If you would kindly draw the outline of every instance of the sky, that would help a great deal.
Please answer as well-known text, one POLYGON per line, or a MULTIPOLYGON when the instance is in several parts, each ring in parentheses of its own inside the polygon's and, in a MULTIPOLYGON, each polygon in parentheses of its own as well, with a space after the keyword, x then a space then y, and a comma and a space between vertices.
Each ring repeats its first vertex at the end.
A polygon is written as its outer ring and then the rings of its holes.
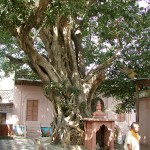
POLYGON ((138 2, 140 7, 148 7, 150 4, 150 0, 139 0, 138 2))

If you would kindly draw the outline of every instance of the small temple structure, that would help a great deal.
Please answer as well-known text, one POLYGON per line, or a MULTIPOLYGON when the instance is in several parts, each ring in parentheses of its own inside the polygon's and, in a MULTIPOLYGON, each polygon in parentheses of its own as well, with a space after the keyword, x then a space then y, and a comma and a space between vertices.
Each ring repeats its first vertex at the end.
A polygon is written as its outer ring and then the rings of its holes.
POLYGON ((101 102, 99 100, 96 107, 96 111, 93 113, 93 117, 91 118, 87 118, 81 119, 84 121, 85 137, 85 141, 84 145, 87 150, 98 150, 103 149, 110 150, 114 150, 114 120, 107 119, 105 114, 106 113, 102 112, 101 102))

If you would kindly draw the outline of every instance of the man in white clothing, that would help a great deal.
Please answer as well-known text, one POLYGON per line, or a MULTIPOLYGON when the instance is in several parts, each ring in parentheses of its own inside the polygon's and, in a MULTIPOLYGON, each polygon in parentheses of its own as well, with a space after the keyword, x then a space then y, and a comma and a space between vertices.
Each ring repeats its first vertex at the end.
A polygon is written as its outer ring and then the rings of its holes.
POLYGON ((140 150, 140 143, 139 145, 140 136, 138 135, 139 127, 138 123, 134 122, 131 124, 131 128, 129 132, 127 133, 125 141, 124 148, 126 150, 140 150))

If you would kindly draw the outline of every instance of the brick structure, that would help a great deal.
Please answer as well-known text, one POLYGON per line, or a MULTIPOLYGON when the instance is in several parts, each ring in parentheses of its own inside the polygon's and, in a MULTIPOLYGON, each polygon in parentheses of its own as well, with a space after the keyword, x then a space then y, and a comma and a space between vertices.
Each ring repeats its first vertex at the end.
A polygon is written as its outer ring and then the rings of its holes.
POLYGON ((107 119, 104 112, 101 111, 101 104, 99 100, 96 107, 96 111, 93 113, 93 117, 91 118, 85 118, 83 119, 84 123, 85 135, 85 141, 84 145, 87 150, 94 150, 102 148, 106 148, 110 150, 114 150, 114 120, 107 119))

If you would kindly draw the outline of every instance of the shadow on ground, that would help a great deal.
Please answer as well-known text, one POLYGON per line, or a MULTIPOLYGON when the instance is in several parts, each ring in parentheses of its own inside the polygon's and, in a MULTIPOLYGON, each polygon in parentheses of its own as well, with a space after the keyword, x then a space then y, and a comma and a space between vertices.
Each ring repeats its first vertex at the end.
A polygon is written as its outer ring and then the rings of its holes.
POLYGON ((14 138, 10 136, 0 136, 0 140, 13 140, 14 138))

